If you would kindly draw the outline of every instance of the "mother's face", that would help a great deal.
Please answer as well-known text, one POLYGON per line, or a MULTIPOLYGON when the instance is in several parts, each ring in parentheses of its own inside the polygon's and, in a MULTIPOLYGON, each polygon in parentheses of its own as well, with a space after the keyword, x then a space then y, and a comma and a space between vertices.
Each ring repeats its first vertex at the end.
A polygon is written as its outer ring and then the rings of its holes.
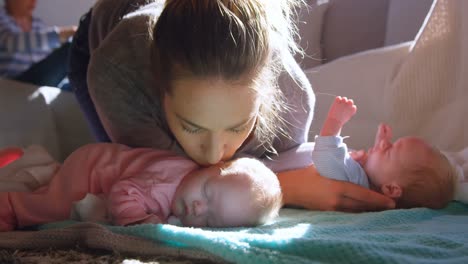
POLYGON ((245 85, 235 84, 218 79, 211 78, 209 79, 193 79, 176 81, 172 83, 172 92, 166 95, 164 101, 164 107, 167 121, 170 129, 188 156, 201 165, 209 165, 228 160, 232 158, 236 151, 244 142, 252 131, 255 124, 259 109, 257 93, 250 87, 245 85))

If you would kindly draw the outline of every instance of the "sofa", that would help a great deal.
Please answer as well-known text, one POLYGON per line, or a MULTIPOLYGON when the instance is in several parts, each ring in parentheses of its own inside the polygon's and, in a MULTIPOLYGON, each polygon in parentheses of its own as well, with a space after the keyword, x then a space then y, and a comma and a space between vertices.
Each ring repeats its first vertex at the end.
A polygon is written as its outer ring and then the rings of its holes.
MULTIPOLYGON (((336 94, 354 98, 358 107, 357 115, 345 126, 342 134, 349 137, 345 141, 355 148, 365 148, 371 144, 378 122, 387 122, 394 127, 395 136, 412 134, 424 137, 443 150, 458 150, 468 145, 468 111, 466 106, 468 87, 468 18, 462 11, 468 10, 468 0, 435 0, 429 4, 424 0, 347 0, 326 2, 317 0, 308 2, 311 8, 298 10, 304 19, 299 25, 308 57, 298 58, 316 94, 316 105, 309 140, 318 132, 331 102, 336 94), (311 57, 320 58, 308 61, 311 57)), ((14 249, 49 248, 53 247, 74 248, 77 243, 83 248, 129 253, 139 256, 152 255, 196 258, 201 264, 211 260, 216 263, 324 263, 468 263, 468 205, 452 201, 446 208, 439 210, 420 208, 357 213, 323 212, 286 208, 281 210, 279 218, 275 221, 255 228, 213 229, 186 228, 168 225, 138 225, 126 227, 115 227, 89 223, 60 222, 41 226, 39 231, 23 231, 0 234, 0 247, 14 249)), ((0 79, 0 108, 4 122, 0 128, 9 138, 0 144, 32 143, 46 143, 59 156, 92 139, 72 95, 58 92, 55 88, 30 86, 0 79)), ((464 175, 468 175, 468 148, 452 156, 462 167, 464 175)))

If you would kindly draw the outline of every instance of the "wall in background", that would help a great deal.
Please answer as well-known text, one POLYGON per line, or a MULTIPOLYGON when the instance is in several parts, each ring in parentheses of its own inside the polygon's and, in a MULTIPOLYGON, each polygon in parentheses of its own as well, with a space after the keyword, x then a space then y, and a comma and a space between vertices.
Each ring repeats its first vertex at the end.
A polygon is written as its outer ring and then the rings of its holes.
MULTIPOLYGON (((88 11, 91 6, 93 5, 96 0, 37 0, 37 6, 35 11, 35 15, 43 19, 44 22, 48 25, 78 25, 78 22, 81 15, 88 11)), ((1 5, 3 6, 5 0, 0 0, 1 5)))

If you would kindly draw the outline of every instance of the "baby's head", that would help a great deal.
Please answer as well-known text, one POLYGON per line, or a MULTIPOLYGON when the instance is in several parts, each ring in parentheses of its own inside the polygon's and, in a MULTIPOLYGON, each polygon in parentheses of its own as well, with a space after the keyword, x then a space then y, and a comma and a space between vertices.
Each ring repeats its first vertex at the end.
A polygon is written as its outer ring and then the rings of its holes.
POLYGON ((454 193, 454 185, 456 177, 455 170, 446 157, 436 149, 421 139, 414 137, 406 137, 398 139, 393 145, 389 140, 384 138, 376 142, 375 146, 368 151, 367 159, 364 168, 368 176, 372 188, 380 192, 389 197, 394 198, 399 208, 422 207, 426 207, 435 209, 442 208, 453 199, 454 193))
POLYGON ((260 161, 249 158, 241 158, 232 161, 197 170, 185 176, 177 189, 171 205, 172 212, 181 222, 184 226, 205 227, 224 227, 253 226, 265 223, 276 216, 281 206, 282 197, 279 182, 275 174, 260 161))

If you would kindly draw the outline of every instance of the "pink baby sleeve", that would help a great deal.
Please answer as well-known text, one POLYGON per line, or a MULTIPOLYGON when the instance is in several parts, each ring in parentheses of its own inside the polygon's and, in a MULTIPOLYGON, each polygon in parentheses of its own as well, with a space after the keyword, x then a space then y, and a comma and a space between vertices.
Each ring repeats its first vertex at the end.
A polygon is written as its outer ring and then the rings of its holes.
POLYGON ((143 188, 144 184, 139 183, 140 179, 134 179, 123 180, 115 184, 112 188, 109 194, 109 210, 114 224, 123 226, 131 224, 144 223, 162 223, 165 217, 158 214, 161 212, 159 204, 157 202, 153 202, 151 210, 147 205, 148 203, 148 188, 143 188))

